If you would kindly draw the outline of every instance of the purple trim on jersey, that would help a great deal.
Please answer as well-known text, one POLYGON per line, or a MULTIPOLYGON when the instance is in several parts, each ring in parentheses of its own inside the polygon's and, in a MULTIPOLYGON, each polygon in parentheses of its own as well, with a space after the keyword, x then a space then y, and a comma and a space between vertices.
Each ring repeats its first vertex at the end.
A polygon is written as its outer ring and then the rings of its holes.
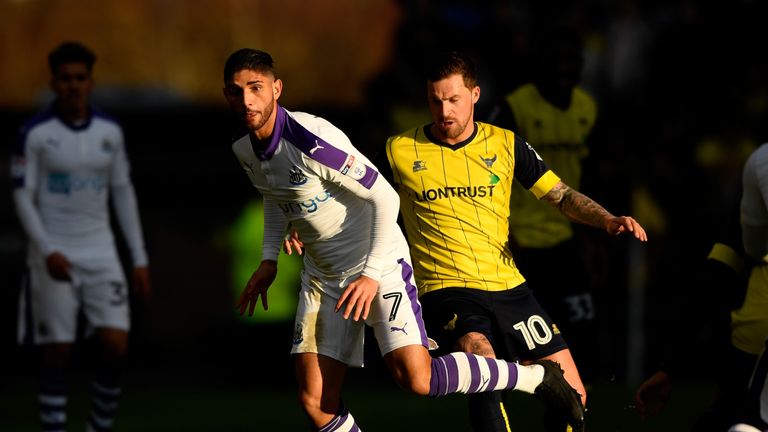
POLYGON ((471 381, 467 393, 477 393, 478 388, 480 387, 482 375, 480 371, 478 360, 479 356, 468 354, 467 357, 469 366, 471 373, 470 377, 471 381))
POLYGON ((488 365, 490 377, 486 388, 491 389, 495 389, 498 382, 499 375, 498 364, 496 359, 490 358, 485 358, 484 358, 488 365))
POLYGON ((349 155, 345 152, 335 147, 326 141, 309 131, 290 116, 286 116, 285 128, 283 137, 305 154, 312 159, 335 170, 341 170, 347 160, 349 155))
MULTIPOLYGON (((340 172, 345 175, 355 162, 355 157, 336 147, 309 131, 294 119, 286 114, 285 127, 282 137, 292 144, 311 159, 340 172)), ((362 178, 355 180, 366 188, 370 190, 378 176, 378 171, 365 164, 366 170, 362 178)))
POLYGON ((410 301, 413 313, 417 320, 416 324, 420 332, 422 345, 425 347, 429 346, 427 334, 422 316, 420 303, 418 301, 418 292, 415 286, 411 282, 413 273, 413 269, 406 260, 402 258, 397 260, 402 268, 402 278, 405 283, 406 291, 410 301))
POLYGON ((18 138, 14 147, 14 154, 18 156, 24 156, 27 137, 30 131, 38 125, 56 117, 53 109, 49 107, 49 108, 36 114, 22 125, 17 136, 18 138))
POLYGON ((272 135, 272 137, 268 146, 265 150, 260 149, 254 146, 253 139, 251 142, 252 150, 259 160, 263 161, 271 159, 278 147, 280 141, 283 136, 283 131, 285 127, 285 121, 288 117, 285 112, 285 111, 279 104, 275 103, 275 109, 277 110, 275 123, 272 135))
POLYGON ((368 189, 372 187, 376 180, 378 176, 379 172, 366 164, 366 172, 364 176, 357 181, 362 185, 368 189))
POLYGON ((431 360, 431 375, 429 395, 434 397, 446 395, 450 393, 454 393, 458 390, 459 376, 456 360, 452 355, 446 355, 431 360))

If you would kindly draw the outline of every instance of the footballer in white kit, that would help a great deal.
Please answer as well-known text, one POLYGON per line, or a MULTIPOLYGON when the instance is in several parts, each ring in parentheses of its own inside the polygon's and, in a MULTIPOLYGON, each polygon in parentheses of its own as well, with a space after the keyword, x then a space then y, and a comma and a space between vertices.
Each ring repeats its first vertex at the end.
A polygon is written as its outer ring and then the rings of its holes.
POLYGON ((90 328, 106 327, 129 330, 128 288, 117 252, 109 220, 108 197, 111 192, 117 216, 136 266, 147 266, 147 258, 142 237, 135 196, 129 177, 129 164, 126 156, 121 128, 115 121, 94 110, 82 124, 72 124, 62 119, 52 109, 33 118, 23 126, 12 162, 12 178, 16 208, 23 227, 30 238, 28 251, 29 281, 20 299, 19 340, 38 344, 76 341, 77 312, 82 308, 90 328), (45 258, 54 251, 60 252, 69 260, 71 281, 55 280, 46 269, 45 258))
POLYGON ((363 322, 346 319, 335 311, 335 305, 347 285, 362 274, 380 282, 379 289, 365 323, 373 328, 382 355, 405 345, 428 345, 411 268, 408 247, 398 225, 392 223, 399 210, 397 194, 379 174, 371 162, 355 149, 344 133, 324 119, 301 112, 290 112, 276 104, 277 116, 273 137, 266 151, 255 149, 248 134, 236 141, 232 148, 251 181, 263 196, 265 225, 263 259, 276 260, 289 225, 298 232, 305 249, 300 298, 296 319, 292 353, 310 352, 325 355, 352 366, 363 366, 363 322), (360 233, 372 232, 368 241, 360 241, 360 233))

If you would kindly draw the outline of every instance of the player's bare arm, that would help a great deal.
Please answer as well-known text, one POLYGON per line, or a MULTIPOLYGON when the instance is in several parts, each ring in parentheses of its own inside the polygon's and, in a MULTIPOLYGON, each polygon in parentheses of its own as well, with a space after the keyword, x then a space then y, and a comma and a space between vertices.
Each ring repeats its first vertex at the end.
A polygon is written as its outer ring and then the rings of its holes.
POLYGON ((348 319, 354 310, 353 320, 357 321, 362 317, 363 320, 367 319, 370 309, 371 304, 377 293, 379 285, 378 281, 366 276, 361 276, 349 284, 340 297, 336 306, 336 313, 346 304, 343 314, 344 319, 348 319))
POLYGON ((259 297, 261 297, 262 304, 264 311, 268 310, 267 291, 269 287, 274 280, 277 274, 277 262, 272 260, 263 260, 258 268, 252 275, 247 284, 236 305, 242 316, 248 308, 248 316, 252 316, 259 297))
POLYGON ((639 241, 647 241, 647 234, 639 223, 629 216, 614 216, 599 204, 582 193, 567 186, 564 182, 559 182, 542 198, 556 207, 567 217, 573 221, 598 228, 605 229, 610 235, 617 235, 627 231, 632 232, 639 241))
POLYGON ((151 299, 151 287, 149 269, 147 266, 135 266, 132 273, 133 281, 133 289, 139 298, 146 303, 151 299))

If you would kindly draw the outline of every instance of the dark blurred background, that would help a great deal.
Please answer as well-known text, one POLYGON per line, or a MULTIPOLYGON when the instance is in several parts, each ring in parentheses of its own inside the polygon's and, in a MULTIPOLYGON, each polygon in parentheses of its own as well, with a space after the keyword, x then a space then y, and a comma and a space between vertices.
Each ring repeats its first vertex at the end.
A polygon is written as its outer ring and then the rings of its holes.
MULTIPOLYGON (((670 343, 694 337, 680 328, 681 307, 696 309, 702 301, 691 276, 705 256, 724 217, 738 204, 741 166, 751 150, 768 139, 768 63, 763 25, 768 17, 766 2, 742 0, 701 2, 678 0, 624 1, 497 1, 293 0, 252 2, 243 0, 116 0, 75 2, 62 0, 0 0, 0 167, 0 178, 8 186, 10 154, 20 124, 49 103, 47 53, 63 40, 79 40, 96 51, 94 104, 114 115, 124 127, 149 255, 155 293, 153 303, 134 307, 131 368, 148 376, 189 377, 223 382, 293 384, 289 354, 292 327, 290 307, 265 322, 246 321, 236 316, 233 303, 242 283, 234 264, 243 252, 235 228, 257 196, 229 149, 234 128, 221 95, 223 63, 231 52, 244 46, 263 49, 273 54, 285 86, 280 102, 286 109, 322 115, 345 131, 356 146, 372 158, 391 134, 428 122, 420 62, 429 50, 453 46, 470 51, 480 65, 482 96, 477 108, 479 121, 496 99, 531 78, 531 41, 538 30, 558 23, 577 28, 585 42, 582 84, 597 99, 601 133, 595 140, 583 191, 617 214, 632 214, 649 230, 647 246, 602 237, 605 250, 595 283, 601 320, 599 368, 603 381, 633 389, 651 369, 670 343)), ((13 208, 9 187, 0 189, 0 390, 16 391, 15 380, 32 377, 31 353, 15 344, 17 294, 24 269, 25 240, 13 208)), ((362 380, 387 380, 372 342, 368 354, 371 371, 355 376, 362 380)), ((296 286, 279 286, 290 295, 296 286)), ((258 237, 251 246, 260 249, 258 237)))

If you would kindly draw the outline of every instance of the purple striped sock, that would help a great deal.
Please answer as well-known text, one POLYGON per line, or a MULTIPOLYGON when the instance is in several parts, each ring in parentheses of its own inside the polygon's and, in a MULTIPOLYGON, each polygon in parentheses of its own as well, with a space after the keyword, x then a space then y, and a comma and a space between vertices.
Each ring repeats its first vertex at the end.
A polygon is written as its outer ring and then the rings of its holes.
POLYGON ((333 418, 325 425, 318 429, 318 432, 360 432, 359 426, 358 428, 353 417, 343 403, 339 407, 339 408, 334 418, 333 418))
POLYGON ((432 359, 431 366, 430 396, 437 397, 455 393, 475 393, 488 391, 514 388, 517 383, 518 373, 516 364, 496 359, 488 358, 469 353, 454 352, 448 355, 432 359), (506 366, 508 373, 507 380, 500 381, 499 369, 506 366), (462 357, 466 358, 466 362, 456 360, 462 357))

